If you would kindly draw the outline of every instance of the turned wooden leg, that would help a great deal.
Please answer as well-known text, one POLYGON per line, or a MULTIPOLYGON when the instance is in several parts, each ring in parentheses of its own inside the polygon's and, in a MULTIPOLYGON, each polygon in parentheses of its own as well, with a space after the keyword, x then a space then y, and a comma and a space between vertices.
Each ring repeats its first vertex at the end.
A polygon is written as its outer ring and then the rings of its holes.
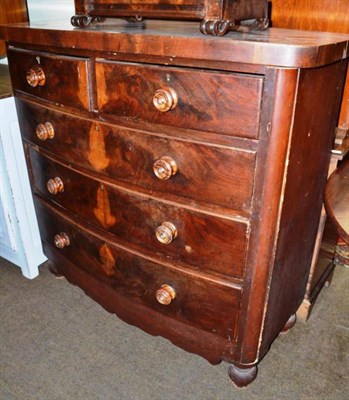
POLYGON ((61 274, 53 263, 49 262, 47 263, 49 264, 48 267, 49 271, 58 279, 64 279, 64 275, 61 274))
POLYGON ((290 316, 290 317, 283 328, 280 333, 283 334, 287 333, 295 324, 297 319, 296 314, 294 314, 290 316))
POLYGON ((230 378, 234 384, 236 386, 240 388, 244 387, 248 385, 256 378, 258 370, 256 365, 255 365, 251 367, 249 366, 245 368, 238 367, 232 364, 229 366, 228 373, 230 378))

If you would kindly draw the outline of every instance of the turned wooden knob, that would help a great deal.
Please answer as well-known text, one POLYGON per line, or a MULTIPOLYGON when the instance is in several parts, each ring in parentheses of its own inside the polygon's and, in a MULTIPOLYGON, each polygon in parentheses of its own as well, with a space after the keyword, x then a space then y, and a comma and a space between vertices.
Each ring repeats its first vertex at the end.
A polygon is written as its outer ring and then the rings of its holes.
POLYGON ((166 284, 165 284, 161 286, 161 288, 156 291, 156 298, 159 303, 165 305, 169 305, 176 296, 176 293, 174 289, 170 286, 166 284))
POLYGON ((60 177, 56 177, 52 179, 49 179, 47 183, 47 188, 49 192, 50 193, 54 195, 55 195, 64 191, 64 186, 63 182, 60 177))
POLYGON ((153 103, 157 110, 161 112, 166 112, 170 110, 175 108, 178 102, 178 97, 174 89, 170 88, 162 88, 164 89, 160 89, 156 90, 153 96, 153 103))
POLYGON ((54 130, 53 126, 50 122, 46 122, 45 124, 40 123, 36 128, 36 134, 39 139, 43 141, 45 141, 48 139, 53 139, 54 137, 54 130))
POLYGON ((57 248, 62 249, 70 245, 70 241, 68 236, 66 233, 62 232, 60 233, 55 235, 54 238, 54 243, 57 248))
POLYGON ((177 228, 170 222, 165 222, 156 228, 156 237, 158 241, 164 244, 168 244, 172 242, 177 236, 178 235, 177 228))
POLYGON ((26 75, 26 79, 29 85, 33 87, 42 86, 45 84, 45 74, 42 68, 40 67, 35 67, 28 70, 26 75))
POLYGON ((159 158, 161 159, 155 161, 153 165, 153 170, 156 177, 162 180, 166 180, 170 178, 176 174, 178 170, 178 167, 176 161, 170 157, 166 156, 164 157, 159 158))

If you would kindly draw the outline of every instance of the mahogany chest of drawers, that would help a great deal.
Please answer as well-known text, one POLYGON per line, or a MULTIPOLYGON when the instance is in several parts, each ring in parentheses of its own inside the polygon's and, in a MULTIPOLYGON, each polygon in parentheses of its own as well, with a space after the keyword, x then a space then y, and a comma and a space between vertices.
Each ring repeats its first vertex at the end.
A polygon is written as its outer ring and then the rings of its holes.
POLYGON ((229 375, 237 386, 244 386, 255 378, 258 364, 280 332, 289 328, 295 321, 294 315, 303 298, 311 261, 346 68, 348 36, 279 30, 249 34, 234 33, 219 39, 202 36, 195 31, 195 24, 150 22, 146 30, 114 21, 114 25, 77 30, 64 26, 23 25, 0 27, 0 35, 7 40, 9 62, 19 118, 44 249, 55 271, 77 285, 109 311, 154 335, 162 335, 184 349, 201 355, 214 364, 224 360, 230 363, 229 375))

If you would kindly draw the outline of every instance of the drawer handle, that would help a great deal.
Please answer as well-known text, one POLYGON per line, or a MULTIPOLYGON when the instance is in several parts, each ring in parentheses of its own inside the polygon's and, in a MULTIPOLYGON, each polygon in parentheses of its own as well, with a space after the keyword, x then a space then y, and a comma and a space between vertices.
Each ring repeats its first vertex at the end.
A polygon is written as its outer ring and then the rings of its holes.
POLYGON ((170 222, 163 222, 161 225, 156 228, 156 237, 159 242, 165 244, 169 244, 177 237, 178 233, 177 228, 170 222))
POLYGON ((54 195, 55 195, 64 191, 64 186, 63 182, 60 177, 56 177, 52 179, 49 179, 47 183, 47 188, 49 192, 50 193, 54 195))
POLYGON ((154 162, 153 167, 154 174, 161 180, 167 180, 169 179, 177 173, 178 169, 178 167, 176 161, 170 157, 166 156, 162 157, 154 162))
POLYGON ((165 88, 156 90, 153 96, 153 103, 157 110, 161 112, 166 112, 170 110, 175 108, 178 102, 178 98, 177 94, 174 89, 167 87, 169 88, 165 88))
POLYGON ((40 123, 36 128, 36 134, 39 140, 45 141, 48 139, 53 139, 54 137, 54 130, 53 126, 50 122, 46 122, 45 124, 40 123))
POLYGON ((42 68, 40 67, 35 67, 30 69, 29 69, 26 75, 26 79, 29 85, 33 87, 42 86, 45 84, 45 74, 42 68))
POLYGON ((174 289, 170 286, 166 284, 165 284, 161 286, 161 288, 156 291, 156 298, 159 303, 163 305, 168 305, 175 299, 176 295, 176 293, 174 289))
POLYGON ((54 243, 57 248, 62 249, 65 247, 68 247, 70 244, 70 240, 67 234, 63 232, 60 233, 55 235, 54 238, 54 243))

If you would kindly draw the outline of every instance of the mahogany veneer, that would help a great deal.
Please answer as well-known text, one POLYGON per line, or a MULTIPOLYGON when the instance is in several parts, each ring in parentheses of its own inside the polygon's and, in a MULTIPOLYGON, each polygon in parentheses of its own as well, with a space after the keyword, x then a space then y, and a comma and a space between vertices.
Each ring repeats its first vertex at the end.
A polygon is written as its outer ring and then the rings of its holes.
MULTIPOLYGON (((271 24, 275 27, 319 31, 336 32, 349 34, 349 5, 348 0, 271 0, 271 24)), ((330 220, 326 220, 326 213, 323 207, 316 243, 314 250, 313 259, 303 303, 297 313, 298 319, 305 322, 309 317, 317 297, 325 283, 328 285, 331 281, 335 265, 335 256, 337 240, 336 230, 330 220)), ((340 117, 338 122, 334 147, 332 152, 333 154, 328 172, 329 176, 337 166, 337 163, 345 157, 349 150, 349 70, 347 70, 347 75, 344 92, 342 98, 340 117)))
POLYGON ((202 33, 218 36, 224 35, 231 30, 237 30, 244 21, 244 27, 263 29, 268 28, 268 0, 181 0, 154 0, 150 1, 138 0, 75 0, 75 6, 76 14, 71 19, 72 25, 78 27, 85 27, 95 22, 103 22, 106 17, 124 17, 130 22, 142 22, 144 17, 148 18, 196 20, 201 20, 200 29, 202 33))
POLYGON ((345 76, 348 36, 271 29, 268 33, 233 33, 218 40, 195 33, 195 24, 150 22, 145 30, 115 21, 113 26, 89 28, 83 31, 62 26, 24 25, 0 27, 0 35, 7 40, 11 74, 44 249, 56 273, 64 275, 112 313, 154 335, 162 335, 184 349, 201 355, 214 364, 224 360, 230 363, 229 375, 237 386, 245 386, 256 377, 258 364, 276 337, 294 324, 294 315, 304 296, 321 210, 322 198, 345 76))

